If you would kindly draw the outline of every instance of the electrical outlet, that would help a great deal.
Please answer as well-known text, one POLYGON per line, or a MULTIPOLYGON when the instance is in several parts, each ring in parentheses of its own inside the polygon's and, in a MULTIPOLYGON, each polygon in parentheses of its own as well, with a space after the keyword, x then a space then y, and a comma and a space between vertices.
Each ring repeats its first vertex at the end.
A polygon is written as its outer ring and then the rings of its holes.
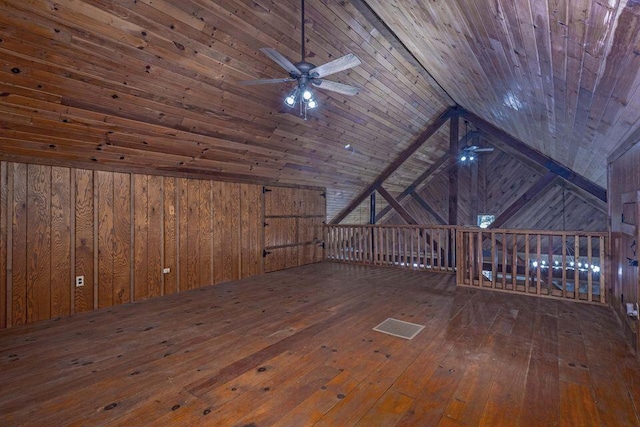
POLYGON ((170 273, 171 269, 170 271, 170 268, 164 268, 163 270, 163 274, 166 274, 170 273))
POLYGON ((80 287, 84 286, 84 276, 76 276, 75 283, 76 283, 76 287, 80 287))

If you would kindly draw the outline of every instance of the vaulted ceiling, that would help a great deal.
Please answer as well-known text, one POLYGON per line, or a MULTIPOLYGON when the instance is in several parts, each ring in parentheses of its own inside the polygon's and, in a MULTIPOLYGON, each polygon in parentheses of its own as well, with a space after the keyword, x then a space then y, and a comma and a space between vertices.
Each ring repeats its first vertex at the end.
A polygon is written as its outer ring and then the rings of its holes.
MULTIPOLYGON (((300 56, 300 4, 298 0, 4 0, 0 20, 0 155, 5 159, 42 161, 93 167, 194 174, 223 179, 328 187, 331 211, 337 211, 368 184, 448 106, 458 104, 598 184, 606 185, 606 156, 638 127, 640 116, 640 33, 640 2, 611 0, 462 0, 440 1, 364 0, 344 1, 308 0, 306 6, 306 50, 309 61, 318 65, 352 52, 363 61, 359 67, 330 76, 331 80, 361 87, 361 93, 353 97, 317 90, 320 107, 312 111, 306 121, 294 114, 281 102, 290 85, 242 86, 240 80, 285 77, 283 70, 258 50, 262 47, 274 47, 295 62, 300 56)), ((444 126, 384 184, 391 193, 401 191, 448 150, 448 126, 444 126)))

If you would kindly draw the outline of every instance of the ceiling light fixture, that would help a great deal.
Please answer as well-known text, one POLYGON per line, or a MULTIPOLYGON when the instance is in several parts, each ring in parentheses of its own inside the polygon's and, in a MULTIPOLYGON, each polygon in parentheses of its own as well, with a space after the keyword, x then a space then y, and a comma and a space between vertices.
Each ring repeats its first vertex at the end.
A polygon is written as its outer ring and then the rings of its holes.
POLYGON ((305 79, 301 78, 301 80, 294 90, 284 98, 284 104, 292 109, 297 105, 299 106, 300 116, 304 117, 305 121, 307 118, 307 110, 317 108, 318 104, 314 97, 313 93, 306 85, 305 79))

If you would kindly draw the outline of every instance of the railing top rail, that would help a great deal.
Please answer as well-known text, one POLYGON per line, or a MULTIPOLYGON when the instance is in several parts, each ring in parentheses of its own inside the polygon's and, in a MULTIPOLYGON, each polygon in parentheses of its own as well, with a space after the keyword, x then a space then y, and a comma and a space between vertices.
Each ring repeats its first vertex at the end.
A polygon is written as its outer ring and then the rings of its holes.
POLYGON ((488 234, 492 233, 496 234, 500 234, 504 233, 509 234, 516 234, 520 235, 531 234, 559 236, 578 236, 583 237, 587 236, 596 237, 608 237, 609 233, 605 231, 595 231, 573 230, 546 230, 524 229, 492 229, 488 228, 482 229, 478 227, 458 226, 458 229, 464 232, 477 232, 481 231, 488 234))
POLYGON ((465 232, 478 232, 500 234, 516 234, 521 235, 530 234, 560 236, 601 237, 608 237, 609 233, 605 231, 564 230, 546 230, 524 229, 495 229, 474 227, 470 226, 438 225, 419 224, 415 225, 401 224, 397 225, 359 224, 325 224, 325 227, 334 228, 378 228, 389 229, 393 228, 420 229, 456 229, 465 232))
POLYGON ((325 224, 325 227, 332 228, 352 228, 356 227, 361 228, 385 228, 392 229, 390 228, 423 229, 455 229, 459 226, 445 225, 423 225, 419 224, 415 225, 403 224, 398 225, 358 224, 325 224))

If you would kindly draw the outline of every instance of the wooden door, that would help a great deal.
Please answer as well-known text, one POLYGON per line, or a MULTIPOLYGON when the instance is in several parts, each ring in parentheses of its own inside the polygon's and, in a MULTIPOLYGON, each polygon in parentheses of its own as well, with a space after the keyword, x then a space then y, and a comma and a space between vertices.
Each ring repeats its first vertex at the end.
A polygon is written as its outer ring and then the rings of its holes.
POLYGON ((264 222, 264 271, 268 272, 321 261, 324 257, 323 228, 326 213, 325 192, 320 190, 277 187, 267 187, 263 188, 265 209, 264 222))
POLYGON ((640 228, 638 223, 640 218, 640 191, 634 191, 622 194, 622 200, 621 237, 616 243, 618 254, 627 259, 627 263, 621 263, 621 270, 618 274, 623 290, 623 299, 620 306, 622 316, 626 321, 625 332, 629 337, 634 345, 636 352, 640 349, 640 322, 637 315, 634 319, 627 314, 627 303, 634 304, 637 310, 637 305, 640 300, 640 283, 638 271, 638 247, 640 240, 640 228))

